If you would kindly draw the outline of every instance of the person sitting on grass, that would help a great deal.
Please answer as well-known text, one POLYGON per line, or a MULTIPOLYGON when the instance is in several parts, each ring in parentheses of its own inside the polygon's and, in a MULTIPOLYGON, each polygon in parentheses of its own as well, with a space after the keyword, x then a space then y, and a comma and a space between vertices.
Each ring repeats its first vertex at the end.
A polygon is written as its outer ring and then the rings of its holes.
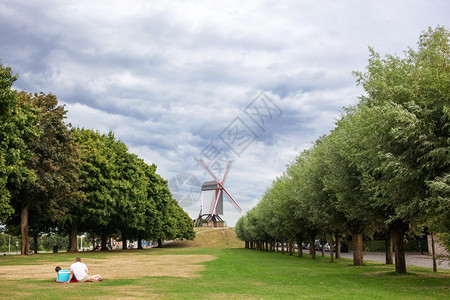
POLYGON ((69 270, 62 270, 60 266, 57 266, 55 269, 55 270, 57 273, 56 283, 57 282, 69 282, 69 270))
POLYGON ((78 281, 79 282, 85 282, 102 281, 103 279, 101 275, 97 274, 92 276, 88 274, 88 270, 87 266, 83 263, 82 264, 81 259, 82 258, 78 257, 75 259, 75 263, 72 264, 70 268, 70 273, 69 282, 74 276, 78 281))

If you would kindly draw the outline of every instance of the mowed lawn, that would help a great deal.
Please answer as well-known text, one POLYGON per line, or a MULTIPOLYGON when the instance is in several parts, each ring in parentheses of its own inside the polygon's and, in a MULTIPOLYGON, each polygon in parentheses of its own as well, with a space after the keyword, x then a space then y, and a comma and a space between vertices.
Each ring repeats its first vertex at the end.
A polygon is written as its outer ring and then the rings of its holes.
POLYGON ((135 298, 154 299, 195 299, 210 298, 233 299, 382 299, 450 299, 450 271, 441 271, 437 274, 428 269, 413 267, 408 268, 409 274, 399 275, 393 272, 394 267, 375 263, 368 263, 362 267, 351 266, 351 260, 341 259, 334 263, 329 263, 327 257, 311 260, 307 254, 304 258, 245 249, 183 248, 164 248, 138 251, 122 251, 102 253, 79 253, 90 269, 90 274, 101 273, 106 279, 100 283, 77 283, 65 284, 53 283, 56 264, 68 269, 74 258, 75 254, 41 254, 28 257, 12 256, 0 256, 0 299, 131 299, 135 298))

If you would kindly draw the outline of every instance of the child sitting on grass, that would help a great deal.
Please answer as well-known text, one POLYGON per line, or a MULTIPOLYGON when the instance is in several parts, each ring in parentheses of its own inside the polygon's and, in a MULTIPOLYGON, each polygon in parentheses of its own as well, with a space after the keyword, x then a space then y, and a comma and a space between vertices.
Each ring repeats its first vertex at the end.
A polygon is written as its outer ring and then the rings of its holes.
POLYGON ((60 266, 57 266, 55 269, 56 273, 57 271, 57 276, 56 281, 59 282, 69 282, 70 272, 69 270, 62 270, 60 266))

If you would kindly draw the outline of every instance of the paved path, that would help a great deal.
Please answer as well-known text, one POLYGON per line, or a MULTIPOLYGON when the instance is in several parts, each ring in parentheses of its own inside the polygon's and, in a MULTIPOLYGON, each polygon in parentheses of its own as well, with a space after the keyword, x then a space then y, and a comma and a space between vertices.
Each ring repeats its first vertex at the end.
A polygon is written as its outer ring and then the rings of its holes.
MULTIPOLYGON (((423 255, 419 253, 406 253, 406 264, 409 265, 431 268, 433 267, 432 259, 430 255, 423 255)), ((385 261, 385 252, 364 252, 364 260, 368 261, 372 261, 384 263, 385 261)), ((438 265, 438 269, 446 269, 450 270, 450 260, 437 260, 438 265)), ((341 253, 341 256, 345 258, 353 258, 352 251, 347 253, 341 253)), ((317 251, 315 255, 321 255, 321 251, 317 251)), ((329 252, 325 252, 325 255, 329 256, 329 252)))

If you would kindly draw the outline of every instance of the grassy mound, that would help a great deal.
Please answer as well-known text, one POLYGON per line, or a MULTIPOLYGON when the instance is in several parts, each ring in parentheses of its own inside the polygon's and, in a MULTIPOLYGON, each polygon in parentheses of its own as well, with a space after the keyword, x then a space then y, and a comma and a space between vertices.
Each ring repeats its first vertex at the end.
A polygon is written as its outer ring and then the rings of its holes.
POLYGON ((177 241, 164 245, 164 247, 181 247, 204 248, 243 248, 245 245, 245 243, 237 238, 235 233, 234 228, 195 228, 196 234, 196 238, 192 241, 177 241))

